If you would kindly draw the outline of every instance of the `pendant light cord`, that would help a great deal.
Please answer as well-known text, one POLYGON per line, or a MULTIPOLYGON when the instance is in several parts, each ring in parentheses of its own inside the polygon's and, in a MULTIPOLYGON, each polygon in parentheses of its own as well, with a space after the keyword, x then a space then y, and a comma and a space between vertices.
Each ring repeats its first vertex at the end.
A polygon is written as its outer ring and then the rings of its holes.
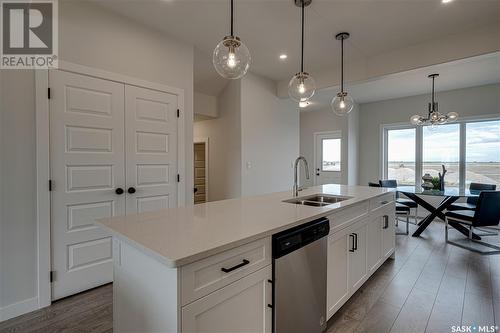
POLYGON ((434 110, 435 98, 435 78, 433 75, 432 80, 432 110, 434 110))
POLYGON ((342 36, 341 43, 341 92, 344 93, 344 39, 342 36))
POLYGON ((304 23, 305 19, 304 10, 305 7, 304 2, 306 0, 302 0, 301 7, 301 73, 305 72, 304 71, 304 23))
POLYGON ((234 24, 233 25, 234 17, 234 7, 233 9, 234 5, 234 0, 231 0, 230 3, 231 19, 231 25, 230 30, 231 28, 231 34, 230 34, 232 38, 234 35, 234 26, 233 28, 234 24))

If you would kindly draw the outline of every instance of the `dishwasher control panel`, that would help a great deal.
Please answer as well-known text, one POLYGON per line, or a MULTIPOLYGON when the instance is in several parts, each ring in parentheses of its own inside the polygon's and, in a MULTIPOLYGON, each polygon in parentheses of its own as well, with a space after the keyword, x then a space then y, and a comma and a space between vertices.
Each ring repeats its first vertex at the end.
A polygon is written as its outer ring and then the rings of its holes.
POLYGON ((329 225, 329 220, 326 218, 322 218, 296 227, 273 235, 273 258, 276 259, 294 251, 315 241, 328 235, 330 230, 329 225))

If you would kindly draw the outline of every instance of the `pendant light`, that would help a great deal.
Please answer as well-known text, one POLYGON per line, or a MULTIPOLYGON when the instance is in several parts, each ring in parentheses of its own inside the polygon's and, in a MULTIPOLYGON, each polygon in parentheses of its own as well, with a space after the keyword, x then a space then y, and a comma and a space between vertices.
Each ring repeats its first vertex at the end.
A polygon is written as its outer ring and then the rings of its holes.
POLYGON ((446 115, 442 114, 438 111, 438 104, 435 100, 435 80, 440 74, 432 74, 427 77, 432 79, 432 100, 428 107, 428 112, 427 116, 414 115, 410 118, 410 122, 414 125, 431 125, 431 126, 444 124, 455 121, 459 117, 458 113, 454 112, 450 112, 446 115))
POLYGON ((301 7, 301 53, 300 72, 294 75, 290 81, 288 87, 288 91, 289 95, 294 101, 299 102, 304 102, 310 99, 314 94, 316 89, 314 80, 310 74, 304 71, 304 35, 305 7, 311 4, 312 0, 294 0, 296 6, 301 7))
POLYGON ((352 111, 354 105, 354 101, 348 93, 344 91, 344 41, 350 37, 350 34, 346 32, 341 32, 336 35, 335 38, 341 41, 341 91, 332 99, 331 103, 331 107, 334 113, 340 116, 345 115, 352 111))
POLYGON ((234 35, 234 0, 230 0, 231 23, 230 28, 230 36, 226 36, 216 47, 213 53, 213 63, 216 70, 222 77, 229 79, 240 79, 246 74, 250 66, 251 60, 251 56, 247 47, 241 42, 240 38, 234 35))

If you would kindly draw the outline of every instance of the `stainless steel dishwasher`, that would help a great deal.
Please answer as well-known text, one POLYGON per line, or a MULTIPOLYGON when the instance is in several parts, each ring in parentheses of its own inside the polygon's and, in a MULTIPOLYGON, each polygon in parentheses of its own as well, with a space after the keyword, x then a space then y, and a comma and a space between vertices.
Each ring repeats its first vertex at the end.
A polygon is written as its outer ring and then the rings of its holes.
POLYGON ((272 239, 273 245, 273 333, 311 333, 322 332, 326 329, 327 245, 327 236, 329 232, 329 219, 324 218, 275 234, 272 239))

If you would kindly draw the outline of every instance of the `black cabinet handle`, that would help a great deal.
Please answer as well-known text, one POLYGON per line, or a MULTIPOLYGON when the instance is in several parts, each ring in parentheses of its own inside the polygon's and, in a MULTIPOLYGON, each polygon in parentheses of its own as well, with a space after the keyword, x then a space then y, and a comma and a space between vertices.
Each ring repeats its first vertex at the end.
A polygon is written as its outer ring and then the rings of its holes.
POLYGON ((390 203, 387 201, 381 201, 380 204, 383 205, 390 203))
POLYGON ((354 233, 354 237, 355 243, 354 242, 355 246, 354 244, 354 250, 357 250, 358 248, 358 234, 356 233, 354 233))
POLYGON ((128 191, 129 194, 134 194, 136 191, 137 190, 133 187, 129 187, 127 191, 128 191))
POLYGON ((117 195, 122 195, 124 192, 125 191, 121 188, 117 188, 116 187, 115 192, 117 195))
POLYGON ((249 260, 243 259, 242 263, 239 264, 230 268, 221 268, 221 271, 225 272, 223 273, 228 273, 244 266, 249 264, 250 262, 249 260))
POLYGON ((384 215, 383 218, 384 220, 383 229, 387 229, 389 225, 388 222, 389 219, 387 215, 384 215))
POLYGON ((350 234, 349 237, 351 238, 352 236, 352 246, 350 250, 349 248, 349 252, 353 252, 355 251, 355 247, 354 245, 355 241, 355 237, 354 234, 350 234))
POLYGON ((273 309, 273 305, 269 304, 267 306, 272 309, 273 309))

